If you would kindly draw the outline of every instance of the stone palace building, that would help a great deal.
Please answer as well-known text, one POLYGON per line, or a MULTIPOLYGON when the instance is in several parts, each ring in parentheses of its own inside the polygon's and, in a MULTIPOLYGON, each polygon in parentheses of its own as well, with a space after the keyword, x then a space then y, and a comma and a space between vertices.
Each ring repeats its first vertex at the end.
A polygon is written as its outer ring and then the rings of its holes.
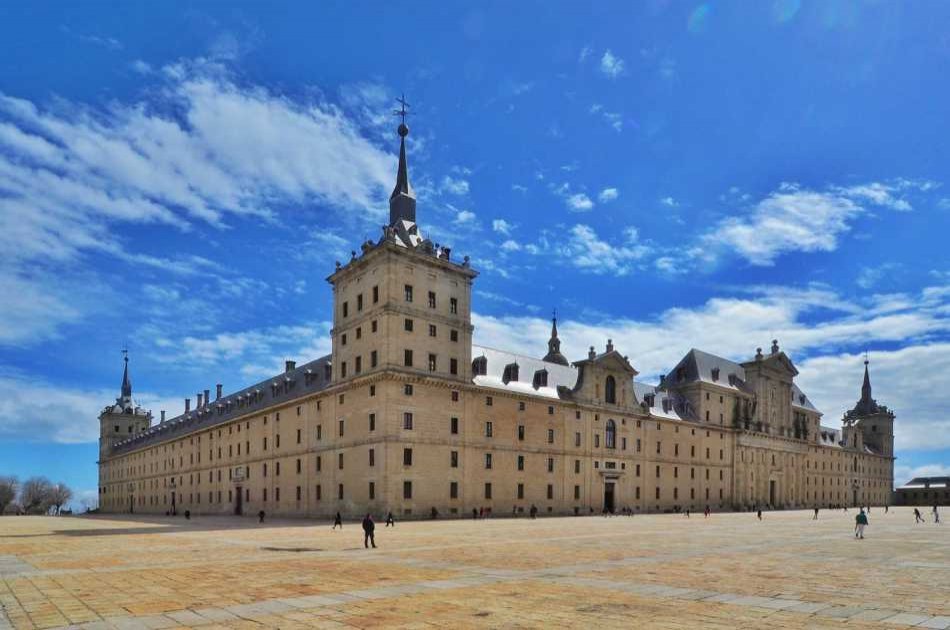
POLYGON ((555 320, 543 359, 472 344, 471 297, 476 274, 467 257, 456 261, 450 249, 422 238, 416 220, 416 200, 408 177, 405 124, 401 124, 398 174, 390 200, 390 217, 379 241, 368 240, 327 278, 334 289, 332 354, 300 365, 287 360, 285 372, 229 395, 205 389, 181 416, 157 421, 133 402, 127 356, 120 397, 102 411, 99 464, 99 504, 104 512, 227 514, 314 516, 394 513, 400 516, 465 515, 483 507, 495 514, 524 513, 535 505, 541 513, 574 514, 607 511, 717 510, 890 503, 893 485, 893 413, 874 401, 866 364, 860 401, 844 415, 842 429, 823 426, 821 413, 795 383, 797 368, 776 342, 740 364, 693 348, 656 386, 636 381, 637 369, 611 342, 571 362, 562 354, 555 320))

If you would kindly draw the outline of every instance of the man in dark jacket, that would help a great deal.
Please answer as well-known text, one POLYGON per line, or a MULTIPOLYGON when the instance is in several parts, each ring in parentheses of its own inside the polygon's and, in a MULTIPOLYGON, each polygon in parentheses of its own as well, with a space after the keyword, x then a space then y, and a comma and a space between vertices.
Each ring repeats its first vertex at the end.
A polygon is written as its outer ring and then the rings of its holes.
POLYGON ((864 539, 864 530, 868 523, 868 519, 863 509, 862 508, 857 516, 856 514, 855 523, 855 537, 860 539, 864 539))
POLYGON ((369 548, 371 542, 373 548, 376 548, 374 536, 375 524, 371 515, 367 513, 362 522, 362 526, 364 533, 364 547, 369 548))

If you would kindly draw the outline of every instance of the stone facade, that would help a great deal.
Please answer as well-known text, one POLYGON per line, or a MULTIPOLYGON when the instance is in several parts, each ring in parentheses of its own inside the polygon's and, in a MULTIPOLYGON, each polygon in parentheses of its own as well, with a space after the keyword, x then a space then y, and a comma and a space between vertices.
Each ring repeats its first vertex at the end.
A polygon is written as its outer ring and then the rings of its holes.
POLYGON ((285 373, 231 395, 199 393, 197 406, 181 416, 152 425, 152 416, 133 404, 127 366, 121 397, 100 416, 99 506, 106 512, 250 514, 309 516, 392 512, 400 516, 465 515, 484 508, 498 515, 538 508, 542 513, 572 514, 626 509, 649 512, 710 507, 715 510, 890 502, 893 484, 893 413, 872 402, 868 374, 860 403, 846 415, 843 431, 821 426, 821 414, 794 383, 796 367, 774 341, 770 353, 740 364, 693 349, 656 387, 635 381, 636 369, 608 341, 604 350, 570 364, 561 356, 555 321, 545 360, 472 345, 471 286, 477 275, 466 258, 457 263, 448 249, 421 237, 415 221, 415 201, 408 178, 403 124, 397 185, 391 198, 390 222, 379 241, 368 241, 328 278, 334 289, 332 354, 300 366, 288 361, 285 373))

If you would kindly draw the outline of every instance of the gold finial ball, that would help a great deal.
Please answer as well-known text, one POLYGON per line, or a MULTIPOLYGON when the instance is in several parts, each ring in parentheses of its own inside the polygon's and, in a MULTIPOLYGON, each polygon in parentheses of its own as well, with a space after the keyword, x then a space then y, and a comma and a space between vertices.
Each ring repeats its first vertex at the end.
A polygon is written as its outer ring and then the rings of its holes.
POLYGON ((401 123, 398 128, 398 132, 399 136, 403 137, 407 136, 409 132, 409 128, 405 123, 401 123))

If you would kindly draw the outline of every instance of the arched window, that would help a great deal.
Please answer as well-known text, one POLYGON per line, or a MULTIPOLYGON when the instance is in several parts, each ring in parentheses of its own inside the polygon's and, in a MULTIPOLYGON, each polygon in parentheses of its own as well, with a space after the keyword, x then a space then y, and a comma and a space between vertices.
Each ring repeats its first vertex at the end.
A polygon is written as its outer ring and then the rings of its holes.
POLYGON ((616 424, 611 418, 606 424, 605 436, 606 448, 616 448, 616 424))
POLYGON ((605 388, 605 402, 611 404, 616 404, 616 385, 614 377, 612 375, 608 375, 606 379, 605 388))

